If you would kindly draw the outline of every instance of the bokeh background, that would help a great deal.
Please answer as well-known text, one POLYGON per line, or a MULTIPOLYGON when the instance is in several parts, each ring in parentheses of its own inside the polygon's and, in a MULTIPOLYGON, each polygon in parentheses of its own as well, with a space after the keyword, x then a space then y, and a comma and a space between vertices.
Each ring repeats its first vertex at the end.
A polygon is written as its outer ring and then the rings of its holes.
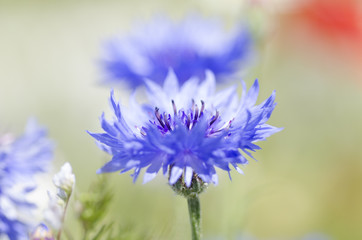
MULTIPOLYGON (((232 181, 222 172, 219 186, 211 186, 201 197, 204 239, 362 239, 362 31, 361 2, 352 0, 343 1, 327 0, 304 1, 300 0, 223 0, 147 1, 135 0, 73 1, 69 0, 57 1, 53 0, 13 1, 0 1, 0 130, 21 132, 29 116, 35 116, 40 123, 48 127, 50 136, 57 144, 53 173, 67 160, 71 163, 77 179, 76 192, 87 191, 96 178, 95 172, 109 157, 97 148, 92 138, 86 134, 86 130, 100 131, 98 117, 107 107, 109 88, 99 85, 101 74, 99 64, 102 43, 107 39, 130 30, 134 22, 146 21, 156 15, 163 14, 177 20, 190 13, 195 13, 212 18, 221 18, 226 28, 242 22, 249 24, 253 33, 256 51, 254 65, 243 71, 242 78, 250 86, 255 78, 259 78, 261 87, 260 102, 276 88, 278 105, 271 119, 271 124, 285 129, 261 144, 262 150, 254 154, 258 162, 252 161, 245 169, 245 176, 232 172, 232 181)), ((143 186, 140 181, 134 184, 129 176, 113 173, 110 184, 114 192, 114 200, 107 218, 119 224, 132 224, 136 231, 147 231, 152 239, 189 239, 190 233, 186 201, 173 193, 167 185, 167 180, 161 176, 143 186)), ((41 207, 46 204, 46 190, 51 184, 51 173, 42 179, 35 198, 41 207)), ((80 227, 74 220, 73 208, 67 213, 66 226, 76 239, 80 239, 80 227)), ((118 95, 126 105, 128 91, 120 88, 118 95)))

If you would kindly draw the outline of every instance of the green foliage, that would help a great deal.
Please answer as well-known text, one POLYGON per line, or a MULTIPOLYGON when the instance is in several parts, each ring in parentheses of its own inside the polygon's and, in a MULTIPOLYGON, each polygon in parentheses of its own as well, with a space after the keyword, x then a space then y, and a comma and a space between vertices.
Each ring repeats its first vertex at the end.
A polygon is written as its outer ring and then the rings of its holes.
POLYGON ((91 184, 89 191, 79 194, 77 201, 77 208, 78 220, 80 221, 83 228, 83 240, 138 240, 150 239, 145 231, 138 231, 132 224, 118 225, 106 218, 108 209, 111 203, 113 196, 111 189, 108 185, 108 175, 99 175, 96 181, 91 184))
POLYGON ((109 205, 110 205, 113 195, 107 185, 108 184, 108 180, 106 176, 98 176, 97 181, 93 183, 88 191, 80 194, 77 200, 77 205, 79 206, 78 213, 78 217, 83 227, 85 234, 95 229, 104 218, 109 205))

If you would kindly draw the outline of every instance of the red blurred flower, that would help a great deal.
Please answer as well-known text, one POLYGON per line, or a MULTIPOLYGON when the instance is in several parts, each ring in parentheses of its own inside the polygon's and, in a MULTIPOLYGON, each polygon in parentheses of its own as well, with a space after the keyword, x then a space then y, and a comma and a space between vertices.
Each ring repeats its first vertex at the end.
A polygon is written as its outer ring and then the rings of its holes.
POLYGON ((298 59, 307 59, 308 63, 315 65, 323 72, 329 72, 338 79, 353 79, 362 84, 361 78, 362 74, 362 2, 355 0, 296 0, 294 6, 286 11, 277 13, 279 22, 276 25, 277 41, 279 44, 280 50, 289 54, 297 54, 298 59))
POLYGON ((300 8, 296 9, 296 16, 306 23, 317 34, 323 35, 329 38, 348 38, 352 41, 358 41, 361 45, 362 35, 362 16, 360 4, 354 0, 345 0, 341 1, 333 0, 315 0, 313 1, 309 1, 302 5, 300 8))

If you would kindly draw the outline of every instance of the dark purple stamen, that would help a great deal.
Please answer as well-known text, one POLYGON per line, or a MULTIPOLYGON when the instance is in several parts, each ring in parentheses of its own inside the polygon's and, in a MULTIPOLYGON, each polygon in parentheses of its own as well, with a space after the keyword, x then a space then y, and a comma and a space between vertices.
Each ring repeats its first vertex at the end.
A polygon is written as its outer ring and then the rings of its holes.
POLYGON ((214 122, 218 119, 219 115, 219 113, 220 112, 216 111, 216 114, 213 118, 210 123, 210 126, 212 126, 214 122))
POLYGON ((174 115, 177 115, 177 110, 174 100, 171 100, 174 112, 174 115))
POLYGON ((198 105, 196 103, 195 105, 195 109, 194 122, 196 122, 198 117, 199 111, 198 105))
POLYGON ((164 121, 169 131, 171 131, 172 130, 168 120, 167 115, 166 113, 163 114, 164 120, 164 121))
POLYGON ((203 100, 201 100, 201 104, 202 104, 200 112, 200 116, 199 116, 200 118, 203 113, 205 106, 205 104, 203 100))
POLYGON ((156 107, 155 110, 155 115, 159 122, 163 128, 165 127, 164 123, 163 123, 159 112, 159 108, 156 107))

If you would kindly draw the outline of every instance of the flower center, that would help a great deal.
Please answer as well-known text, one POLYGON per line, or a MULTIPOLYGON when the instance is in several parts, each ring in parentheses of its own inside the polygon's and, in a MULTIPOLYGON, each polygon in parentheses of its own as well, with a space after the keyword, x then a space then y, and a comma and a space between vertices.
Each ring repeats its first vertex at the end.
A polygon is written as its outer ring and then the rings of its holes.
MULTIPOLYGON (((192 130, 195 125, 205 117, 207 117, 205 106, 205 102, 201 100, 201 107, 199 107, 193 99, 191 108, 186 110, 182 109, 178 110, 174 101, 174 100, 171 101, 174 113, 172 117, 172 115, 165 112, 161 114, 160 109, 156 106, 154 112, 155 120, 150 122, 158 128, 162 134, 165 134, 173 131, 177 125, 181 125, 185 126, 187 130, 192 130)), ((209 114, 208 125, 206 131, 206 136, 210 136, 230 127, 231 121, 227 124, 220 124, 222 121, 218 111, 216 111, 215 114, 209 114)), ((146 131, 141 131, 142 135, 146 135, 146 131)))

